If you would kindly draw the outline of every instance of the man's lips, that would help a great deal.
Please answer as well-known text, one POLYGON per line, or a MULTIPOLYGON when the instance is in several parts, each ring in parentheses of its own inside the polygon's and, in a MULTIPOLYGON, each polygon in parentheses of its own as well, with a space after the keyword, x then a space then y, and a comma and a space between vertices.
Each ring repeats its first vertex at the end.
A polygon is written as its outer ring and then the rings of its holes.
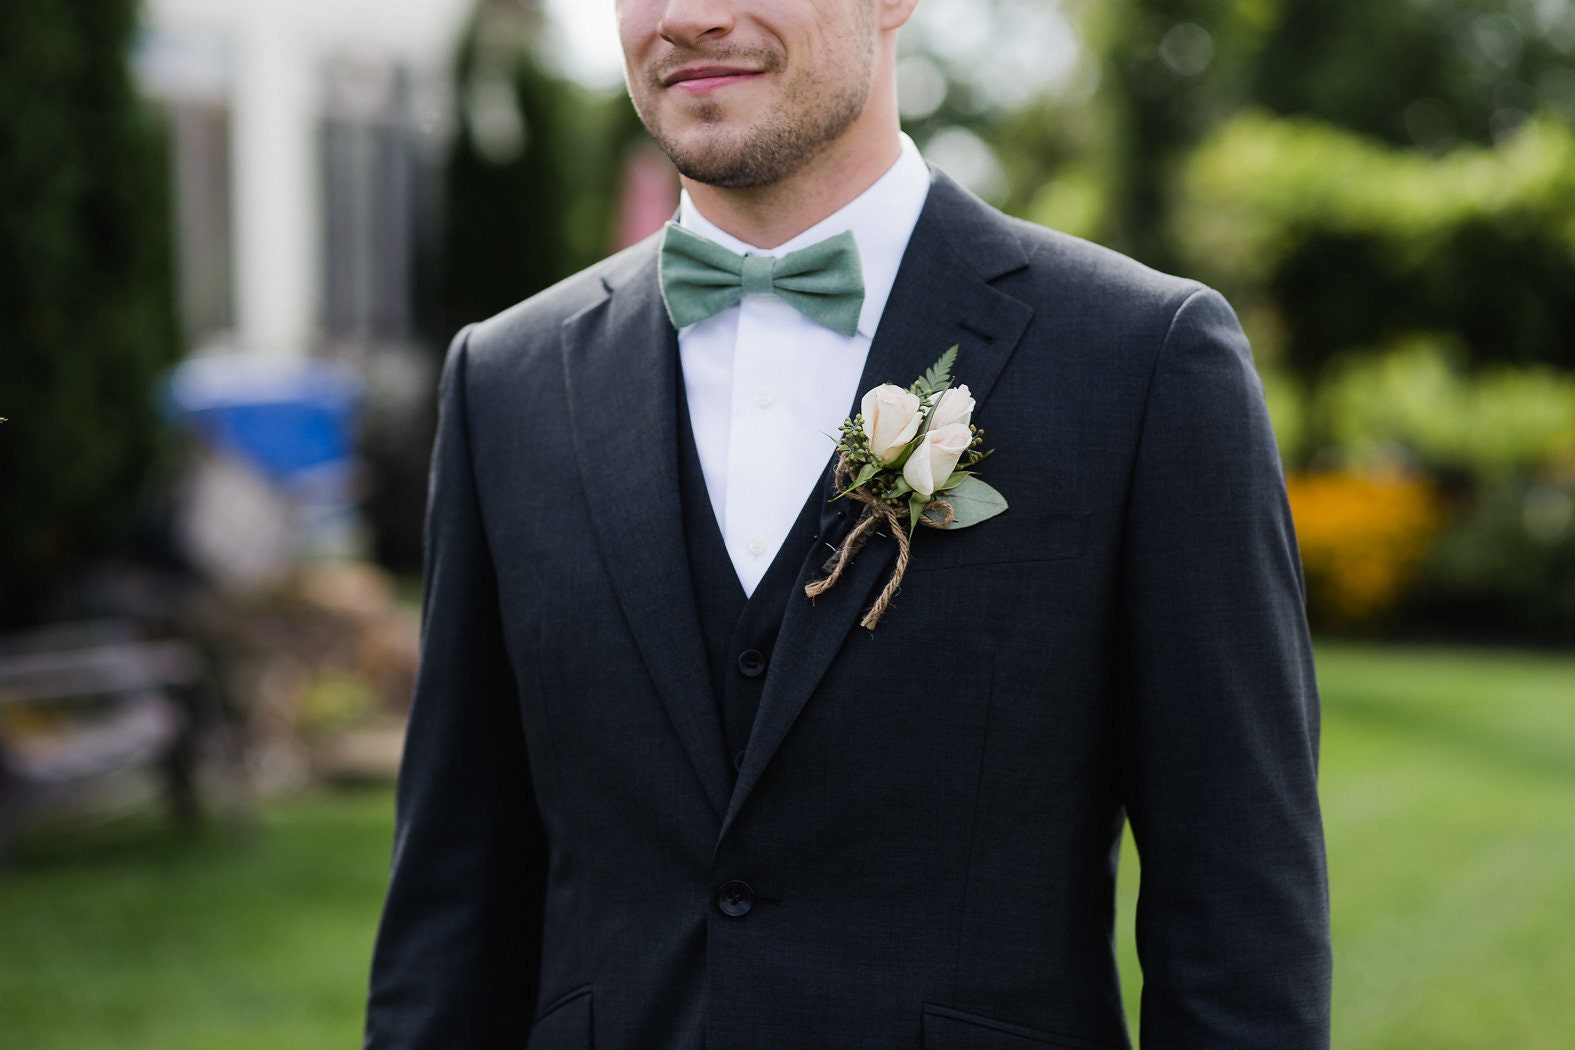
POLYGON ((761 75, 758 70, 739 67, 707 65, 684 67, 663 77, 660 81, 664 87, 676 87, 686 90, 705 90, 740 82, 761 75))

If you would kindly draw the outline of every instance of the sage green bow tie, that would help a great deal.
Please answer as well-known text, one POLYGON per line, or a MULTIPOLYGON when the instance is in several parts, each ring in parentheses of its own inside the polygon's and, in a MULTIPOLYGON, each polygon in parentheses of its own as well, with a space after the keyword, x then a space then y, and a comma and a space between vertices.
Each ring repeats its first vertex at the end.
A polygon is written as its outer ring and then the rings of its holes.
POLYGON ((705 319, 740 301, 744 294, 768 293, 777 295, 814 322, 846 336, 855 335, 865 293, 855 239, 850 230, 779 258, 763 255, 741 256, 671 221, 665 228, 659 264, 661 291, 674 328, 681 328, 705 319))

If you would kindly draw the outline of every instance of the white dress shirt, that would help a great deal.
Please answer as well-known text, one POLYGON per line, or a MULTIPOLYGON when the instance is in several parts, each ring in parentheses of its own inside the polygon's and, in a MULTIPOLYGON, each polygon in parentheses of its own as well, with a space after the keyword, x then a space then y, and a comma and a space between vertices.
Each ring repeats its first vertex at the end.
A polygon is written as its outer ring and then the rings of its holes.
POLYGON ((746 594, 752 594, 783 543, 812 489, 821 482, 847 411, 861 393, 857 388, 873 337, 929 189, 930 174, 914 143, 904 134, 900 157, 875 184, 840 210, 775 249, 757 249, 720 230, 699 212, 686 192, 681 196, 679 224, 736 253, 778 257, 851 230, 858 245, 865 295, 856 333, 849 338, 814 323, 773 294, 746 295, 738 304, 678 331, 678 340, 690 420, 710 501, 733 565, 746 594))

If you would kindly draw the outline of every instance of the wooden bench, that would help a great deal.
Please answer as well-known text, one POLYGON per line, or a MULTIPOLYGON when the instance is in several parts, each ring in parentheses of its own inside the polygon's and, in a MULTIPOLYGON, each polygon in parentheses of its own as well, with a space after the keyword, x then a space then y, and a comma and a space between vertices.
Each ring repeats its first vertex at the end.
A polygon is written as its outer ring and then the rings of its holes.
POLYGON ((204 743, 221 725, 201 653, 188 641, 140 639, 133 625, 117 620, 66 625, 0 638, 0 867, 20 825, 33 814, 63 809, 131 771, 151 771, 161 780, 166 803, 175 819, 189 824, 199 817, 197 769, 204 743))

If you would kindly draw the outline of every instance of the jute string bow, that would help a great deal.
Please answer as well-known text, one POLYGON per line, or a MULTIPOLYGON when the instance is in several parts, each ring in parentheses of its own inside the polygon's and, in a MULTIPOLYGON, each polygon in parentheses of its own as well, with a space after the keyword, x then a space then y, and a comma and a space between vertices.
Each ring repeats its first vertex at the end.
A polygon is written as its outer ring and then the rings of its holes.
MULTIPOLYGON (((806 585, 805 594, 812 601, 835 585, 854 556, 883 525, 898 542, 898 551, 896 565, 891 577, 861 621, 861 626, 868 630, 874 629, 899 591, 910 559, 911 541, 909 526, 902 508, 884 501, 864 490, 847 491, 855 476, 846 454, 840 454, 835 468, 834 481, 846 498, 861 504, 864 508, 858 521, 825 567, 829 574, 826 578, 806 585)), ((934 498, 925 507, 919 523, 931 528, 944 529, 955 521, 954 507, 944 499, 934 498)))

